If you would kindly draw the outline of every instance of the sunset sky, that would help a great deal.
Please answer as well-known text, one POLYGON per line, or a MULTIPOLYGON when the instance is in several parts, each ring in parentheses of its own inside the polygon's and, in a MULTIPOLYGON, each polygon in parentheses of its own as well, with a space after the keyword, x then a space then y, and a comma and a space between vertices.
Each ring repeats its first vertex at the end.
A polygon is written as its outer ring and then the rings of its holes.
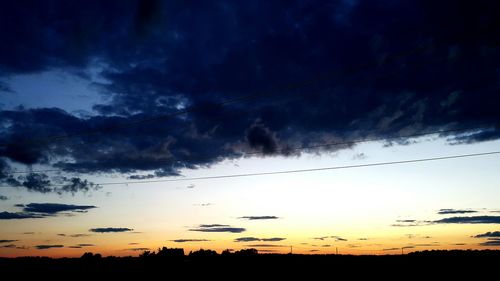
POLYGON ((500 57, 500 5, 494 1, 401 1, 340 0, 336 1, 145 1, 13 1, 0 4, 0 231, 0 257, 30 256, 77 257, 87 252, 118 256, 136 255, 163 246, 184 248, 185 252, 202 248, 215 250, 255 248, 261 253, 342 254, 397 254, 430 249, 497 249, 500 245, 500 57))

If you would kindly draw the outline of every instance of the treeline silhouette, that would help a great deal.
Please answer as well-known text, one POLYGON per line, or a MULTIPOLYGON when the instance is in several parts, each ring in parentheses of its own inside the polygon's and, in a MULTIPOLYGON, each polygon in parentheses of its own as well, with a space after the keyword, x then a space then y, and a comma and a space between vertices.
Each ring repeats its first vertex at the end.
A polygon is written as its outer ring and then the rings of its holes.
POLYGON ((155 251, 144 251, 138 256, 117 257, 113 256, 104 257, 97 253, 88 252, 77 258, 22 257, 18 258, 0 258, 0 273, 5 276, 14 276, 22 279, 32 276, 42 280, 53 280, 59 277, 82 279, 95 279, 110 278, 114 280, 155 278, 155 280, 168 280, 179 276, 186 279, 229 279, 233 280, 246 279, 303 279, 307 280, 332 279, 345 275, 351 278, 370 278, 381 277, 385 279, 392 277, 405 277, 409 276, 427 278, 439 276, 448 279, 453 277, 462 278, 469 276, 475 280, 484 275, 497 276, 500 263, 500 250, 442 250, 422 251, 401 255, 329 255, 316 254, 312 255, 292 254, 259 254, 256 249, 245 249, 237 251, 226 250, 220 253, 212 250, 202 249, 185 254, 184 249, 163 247, 155 251))

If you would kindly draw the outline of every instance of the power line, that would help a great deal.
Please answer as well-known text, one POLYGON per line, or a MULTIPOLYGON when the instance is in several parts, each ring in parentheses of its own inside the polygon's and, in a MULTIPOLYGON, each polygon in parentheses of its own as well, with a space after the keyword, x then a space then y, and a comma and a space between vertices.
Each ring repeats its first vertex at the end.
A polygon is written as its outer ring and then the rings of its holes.
MULTIPOLYGON (((484 127, 479 127, 475 127, 461 128, 456 129, 440 130, 419 133, 404 135, 389 137, 382 137, 363 139, 359 139, 350 141, 334 142, 304 146, 295 147, 278 149, 273 153, 268 155, 287 154, 296 151, 306 150, 310 149, 334 146, 352 145, 361 143, 370 142, 393 140, 399 139, 420 137, 429 135, 440 134, 444 134, 456 132, 463 132, 484 129, 484 127)), ((47 169, 43 170, 19 171, 14 171, 3 174, 17 174, 36 173, 59 172, 72 172, 70 171, 66 171, 63 169, 47 169)), ((241 153, 240 157, 247 157, 255 155, 265 155, 269 153, 267 153, 260 151, 255 152, 241 153)), ((160 161, 155 161, 154 164, 168 163, 172 160, 168 160, 160 161)))
MULTIPOLYGON (((131 181, 125 182, 112 182, 96 183, 96 185, 117 185, 140 184, 152 183, 169 182, 204 180, 232 178, 247 177, 259 176, 274 175, 298 173, 313 172, 332 170, 336 170, 357 168, 381 166, 403 164, 424 162, 454 159, 500 154, 500 151, 490 151, 492 152, 487 152, 468 154, 463 154, 447 156, 427 158, 414 159, 385 162, 380 162, 364 164, 340 166, 334 166, 318 168, 301 169, 267 172, 221 175, 185 178, 154 180, 131 181)), ((58 184, 52 185, 49 187, 58 187, 65 186, 65 184, 58 184)), ((3 188, 10 188, 13 186, 4 186, 3 188)))

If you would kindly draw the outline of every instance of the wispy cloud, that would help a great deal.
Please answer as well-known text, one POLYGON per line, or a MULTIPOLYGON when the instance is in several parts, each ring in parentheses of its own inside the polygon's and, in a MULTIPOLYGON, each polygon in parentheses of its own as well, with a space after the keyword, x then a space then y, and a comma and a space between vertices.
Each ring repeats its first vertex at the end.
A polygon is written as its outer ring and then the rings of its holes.
POLYGON ((214 224, 202 224, 198 226, 199 227, 189 229, 189 231, 206 232, 223 232, 236 233, 240 233, 246 231, 246 229, 245 228, 231 227, 230 225, 214 224))
POLYGON ((170 240, 170 241, 178 243, 195 242, 206 242, 211 241, 213 240, 203 239, 176 239, 174 240, 170 240))
POLYGON ((243 217, 239 217, 239 219, 254 220, 272 220, 279 219, 279 217, 275 216, 241 216, 243 217))
POLYGON ((252 247, 257 247, 255 248, 262 247, 289 247, 285 245, 266 244, 250 244, 245 246, 252 247))
POLYGON ((335 241, 339 241, 341 242, 348 241, 347 239, 337 236, 322 236, 320 237, 313 237, 312 239, 316 240, 320 240, 321 241, 333 239, 335 241))
POLYGON ((480 246, 493 246, 495 247, 500 246, 500 238, 489 238, 487 241, 480 243, 480 246))
POLYGON ((89 230, 90 232, 101 233, 110 233, 125 232, 129 232, 134 230, 129 228, 106 227, 104 228, 93 228, 89 230))
POLYGON ((27 213, 18 212, 14 213, 10 212, 3 211, 5 212, 0 212, 0 220, 7 220, 20 219, 24 219, 43 218, 44 216, 39 214, 27 213))
POLYGON ((36 249, 43 250, 53 248, 62 248, 65 246, 63 245, 36 245, 35 247, 36 249))
POLYGON ((84 244, 80 244, 72 246, 68 246, 68 248, 79 248, 90 247, 97 246, 93 244, 88 244, 82 243, 84 244))
POLYGON ((271 238, 265 238, 247 237, 242 237, 234 239, 234 242, 253 242, 257 241, 270 242, 276 242, 285 240, 286 238, 275 237, 271 238))
POLYGON ((492 232, 488 232, 481 234, 479 234, 472 237, 479 238, 494 238, 499 237, 500 239, 500 231, 494 231, 492 232))
POLYGON ((149 249, 150 248, 142 247, 139 247, 135 248, 129 248, 124 250, 133 251, 148 251, 149 249))
POLYGON ((471 213, 475 213, 478 212, 474 210, 456 209, 440 209, 437 213, 442 215, 451 214, 462 214, 471 213))
POLYGON ((3 243, 10 243, 18 241, 19 240, 14 240, 2 239, 1 241, 0 239, 0 244, 3 243))
POLYGON ((445 218, 438 220, 432 221, 432 223, 443 224, 500 224, 500 216, 469 216, 467 217, 463 216, 461 217, 453 217, 445 218))

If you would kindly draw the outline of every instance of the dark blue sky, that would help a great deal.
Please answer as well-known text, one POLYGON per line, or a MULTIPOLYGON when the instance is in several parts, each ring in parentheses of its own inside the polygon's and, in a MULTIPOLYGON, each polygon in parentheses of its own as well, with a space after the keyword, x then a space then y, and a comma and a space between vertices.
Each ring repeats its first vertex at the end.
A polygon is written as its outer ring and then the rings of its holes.
MULTIPOLYGON (((470 143, 498 138, 500 120, 499 47, 500 7, 496 1, 288 1, 149 1, 14 1, 2 3, 0 10, 0 95, 17 95, 14 80, 27 75, 34 77, 57 72, 76 77, 79 84, 89 86, 92 104, 82 102, 82 108, 90 112, 84 117, 73 112, 79 100, 60 102, 65 94, 51 89, 57 81, 49 76, 43 91, 48 93, 31 99, 26 94, 18 99, 20 106, 0 110, 0 181, 9 185, 21 185, 33 191, 48 192, 54 179, 47 175, 9 175, 14 165, 44 164, 59 169, 93 174, 117 172, 129 174, 150 170, 148 177, 175 175, 183 168, 194 168, 238 157, 244 152, 261 152, 266 155, 283 154, 290 147, 315 145, 333 139, 346 141, 367 137, 388 137, 443 129, 482 128, 466 135, 449 135, 451 142, 470 143), (186 114, 142 123, 192 106, 196 107, 186 114), (223 107, 221 102, 248 95, 252 97, 223 107), (69 138, 53 140, 52 136, 77 135, 69 138)), ((87 187, 80 178, 58 178, 71 191, 87 187)))

